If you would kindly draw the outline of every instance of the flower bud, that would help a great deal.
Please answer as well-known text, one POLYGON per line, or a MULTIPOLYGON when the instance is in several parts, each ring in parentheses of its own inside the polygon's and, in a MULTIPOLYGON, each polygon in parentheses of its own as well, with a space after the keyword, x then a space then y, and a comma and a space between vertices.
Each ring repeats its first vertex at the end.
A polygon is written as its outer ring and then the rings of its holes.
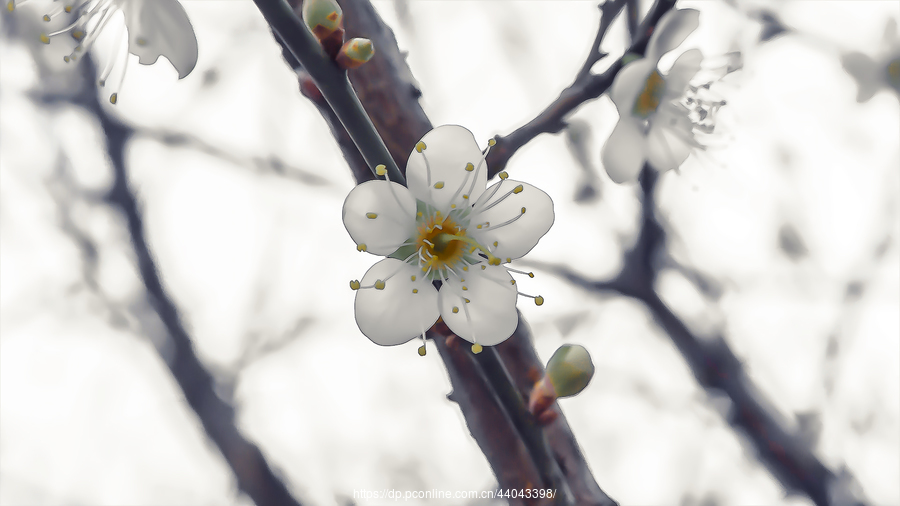
POLYGON ((373 57, 375 51, 374 46, 369 39, 361 38, 354 38, 345 43, 338 53, 336 60, 339 65, 345 69, 357 68, 368 61, 373 57))
POLYGON ((553 421, 557 415, 551 408, 556 399, 575 395, 581 392, 589 383, 595 371, 589 354, 585 348, 579 345, 564 345, 557 350, 548 362, 546 374, 536 384, 529 397, 529 410, 537 419, 540 424, 545 425, 553 421))
POLYGON ((304 0, 302 7, 302 18, 311 31, 320 41, 325 39, 336 31, 341 28, 342 22, 342 10, 335 0, 304 0))
POLYGON ((567 345, 560 346, 551 358, 547 366, 547 375, 558 397, 568 397, 580 393, 589 383, 594 373, 594 366, 587 350, 579 345, 567 345))

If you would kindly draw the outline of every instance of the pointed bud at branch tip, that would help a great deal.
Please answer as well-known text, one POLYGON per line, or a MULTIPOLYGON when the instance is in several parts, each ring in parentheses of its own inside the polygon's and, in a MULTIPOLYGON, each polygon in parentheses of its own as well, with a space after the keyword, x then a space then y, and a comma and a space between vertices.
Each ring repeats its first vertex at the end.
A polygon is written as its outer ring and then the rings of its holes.
POLYGON ((375 54, 374 46, 369 39, 361 38, 355 38, 344 43, 337 55, 336 61, 343 69, 351 69, 359 67, 371 59, 375 54))
POLYGON ((342 10, 335 0, 304 0, 302 7, 302 18, 312 33, 321 41, 329 37, 342 26, 342 10))

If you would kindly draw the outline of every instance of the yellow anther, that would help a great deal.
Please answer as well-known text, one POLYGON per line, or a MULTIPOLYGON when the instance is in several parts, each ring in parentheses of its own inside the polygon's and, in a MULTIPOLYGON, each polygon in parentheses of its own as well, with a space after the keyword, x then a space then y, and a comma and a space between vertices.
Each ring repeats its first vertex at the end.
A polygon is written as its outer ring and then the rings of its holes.
POLYGON ((39 36, 41 42, 45 44, 49 44, 50 42, 50 38, 45 34, 41 34, 40 37, 39 36))
POLYGON ((498 175, 502 181, 508 178, 509 176, 507 172, 505 171, 501 171, 498 175))
POLYGON ((537 306, 541 306, 544 302, 544 298, 542 296, 538 296, 534 298, 535 303, 537 306))
POLYGON ((465 282, 465 279, 463 278, 460 279, 461 282, 465 282))
POLYGON ((71 13, 73 8, 73 6, 71 5, 66 5, 64 9, 66 13, 71 13))
POLYGON ((418 293, 418 289, 413 289, 412 292, 413 293, 415 294, 418 293))
POLYGON ((492 138, 488 141, 488 145, 492 147, 495 145, 496 145, 496 140, 492 138))
POLYGON ((64 56, 63 59, 65 63, 69 63, 70 61, 70 57, 68 56, 64 56))
POLYGON ((351 280, 350 283, 350 287, 352 290, 356 290, 360 289, 360 282, 357 280, 351 280))
POLYGON ((489 259, 489 265, 495 266, 500 265, 501 261, 498 257, 493 257, 489 259))
POLYGON ((464 271, 468 271, 468 266, 463 266, 462 269, 464 271))
POLYGON ((451 204, 451 209, 455 209, 456 207, 456 205, 455 204, 451 204))
POLYGON ((411 276, 411 281, 415 281, 416 280, 416 276, 414 275, 411 276))
POLYGON ((518 185, 517 187, 513 189, 513 193, 516 194, 520 193, 524 190, 523 185, 518 185))
POLYGON ((480 344, 476 343, 472 345, 471 349, 473 354, 478 354, 482 352, 483 348, 480 344))
POLYGON ((72 36, 75 40, 79 41, 83 39, 85 35, 85 32, 81 30, 75 30, 72 32, 72 36))
POLYGON ((45 14, 42 19, 46 22, 49 22, 51 20, 50 16, 45 14))
POLYGON ((482 225, 480 224, 475 228, 480 229, 482 228, 482 225))
POLYGON ((374 288, 378 290, 383 290, 385 287, 385 281, 380 279, 377 279, 374 285, 374 288))
POLYGON ((465 166, 465 170, 470 172, 474 170, 475 166, 470 162, 465 166))
POLYGON ((452 309, 452 313, 456 314, 457 312, 458 314, 459 308, 455 306, 454 306, 452 309))
POLYGON ((524 207, 522 207, 521 210, 521 214, 524 214, 526 212, 526 208, 524 207))
POLYGON ((366 217, 370 219, 374 219, 377 218, 377 214, 376 213, 368 212, 370 213, 366 213, 366 217))
POLYGON ((426 144, 424 142, 420 141, 415 145, 415 149, 418 153, 422 153, 426 148, 426 144))
POLYGON ((113 93, 112 95, 111 93, 110 100, 109 98, 111 104, 115 105, 117 102, 117 93, 113 93))
POLYGON ((421 345, 418 349, 418 354, 421 356, 425 356, 426 354, 426 349, 425 345, 421 345))
POLYGON ((367 251, 367 247, 366 244, 362 243, 360 243, 359 245, 358 243, 357 249, 359 252, 363 252, 367 251))
POLYGON ((77 57, 75 54, 71 54, 70 57, 71 60, 74 61, 78 58, 77 57))
POLYGON ((486 266, 485 265, 481 265, 481 269, 484 270, 486 269, 486 266))
POLYGON ((531 278, 534 278, 534 273, 532 272, 528 272, 528 276, 531 278))
POLYGON ((516 283, 514 279, 512 280, 510 280, 512 285, 516 285, 514 284, 516 283))
POLYGON ((461 197, 466 200, 470 199, 469 198, 469 195, 465 194, 461 197))
POLYGON ((384 164, 380 164, 375 167, 375 169, 376 175, 381 176, 385 175, 387 172, 386 166, 384 164))
POLYGON ((468 298, 464 298, 465 303, 469 303, 471 302, 468 298))
POLYGON ((511 261, 511 257, 507 257, 506 259, 506 263, 510 263, 511 261))
POLYGON ((423 213, 421 212, 417 212, 417 217, 422 217, 423 215, 423 213))
POLYGON ((497 247, 498 245, 498 241, 494 241, 493 246, 497 247))
POLYGON ((468 290, 466 286, 463 286, 462 289, 463 291, 467 291, 468 290))
POLYGON ((9 12, 13 12, 15 9, 15 1, 13 0, 9 0, 7 4, 7 9, 9 12))

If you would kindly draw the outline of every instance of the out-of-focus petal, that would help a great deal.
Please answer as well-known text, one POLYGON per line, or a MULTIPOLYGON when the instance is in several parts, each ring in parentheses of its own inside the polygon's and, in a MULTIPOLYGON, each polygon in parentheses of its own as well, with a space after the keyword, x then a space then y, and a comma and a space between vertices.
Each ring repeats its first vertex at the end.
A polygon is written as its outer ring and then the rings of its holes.
POLYGON ((355 303, 355 313, 357 324, 362 333, 378 345, 388 346, 402 344, 414 338, 430 328, 438 318, 438 293, 431 283, 423 277, 416 266, 404 263, 399 260, 388 258, 373 265, 360 282, 361 286, 372 286, 379 280, 384 280, 384 288, 380 290, 373 288, 362 288, 357 291, 355 303))
POLYGON ((198 57, 198 43, 189 19, 178 0, 128 0, 120 3, 124 13, 129 36, 129 52, 138 56, 141 64, 148 65, 155 63, 160 56, 165 56, 177 70, 180 78, 186 77, 195 67, 198 57))
POLYGON ((442 319, 455 334, 468 341, 486 346, 496 345, 505 340, 514 332, 518 322, 516 303, 518 292, 508 271, 503 266, 487 266, 484 270, 474 267, 463 276, 464 281, 452 280, 443 284, 440 291, 438 302, 442 319))
MULTIPOLYGON (((694 135, 686 132, 675 124, 670 128, 655 124, 648 134, 646 145, 648 162, 658 171, 665 171, 677 168, 685 161, 695 146, 694 144, 684 137, 694 135)), ((677 121, 677 117, 657 117, 657 121, 662 120, 677 121)))
POLYGON ((514 180, 506 179, 488 188, 480 201, 476 205, 468 233, 481 244, 492 249, 492 253, 503 261, 509 258, 514 259, 522 257, 532 249, 543 235, 547 233, 554 221, 553 200, 543 191, 529 184, 514 180), (477 225, 486 222, 491 225, 478 229, 477 225), (520 185, 523 189, 518 193, 509 193, 515 191, 520 185), (503 223, 512 219, 516 220, 503 226, 503 223), (521 212, 522 208, 526 209, 525 214, 521 212), (493 193, 489 199, 484 197, 493 193))
POLYGON ((699 25, 699 11, 692 9, 682 9, 678 10, 672 10, 663 16, 650 38, 646 54, 648 59, 658 61, 664 54, 680 45, 699 25))
POLYGON ((363 182, 353 189, 346 198, 342 212, 343 222, 352 239, 358 244, 365 244, 368 252, 378 255, 385 256, 393 252, 414 233, 415 227, 416 201, 408 189, 397 183, 378 180, 363 182))
POLYGON ((883 84, 883 82, 878 71, 878 65, 867 55, 857 52, 852 52, 842 55, 841 60, 843 66, 846 72, 857 81, 858 89, 857 102, 861 103, 870 100, 883 84))
POLYGON ((450 209, 451 203, 461 206, 464 201, 462 197, 465 193, 472 202, 485 190, 488 168, 486 163, 482 163, 482 153, 472 133, 463 127, 456 125, 442 125, 425 134, 417 146, 425 145, 420 154, 418 147, 412 151, 407 163, 406 172, 408 187, 415 197, 445 212, 450 209), (472 164, 472 170, 466 170, 467 164, 472 164))
POLYGON ((666 83, 667 85, 664 100, 677 98, 682 96, 687 88, 689 83, 696 75, 700 68, 703 56, 700 50, 696 49, 691 49, 679 56, 676 60, 666 76, 666 83))
POLYGON ((634 106, 638 96, 646 86, 646 82, 650 74, 656 70, 656 62, 645 59, 640 59, 625 65, 620 71, 616 77, 610 89, 610 97, 620 114, 630 114, 634 106))
POLYGON ((645 140, 637 122, 629 116, 622 116, 607 140, 601 152, 601 162, 612 180, 617 183, 631 182, 636 180, 646 158, 644 153, 645 145, 645 140))

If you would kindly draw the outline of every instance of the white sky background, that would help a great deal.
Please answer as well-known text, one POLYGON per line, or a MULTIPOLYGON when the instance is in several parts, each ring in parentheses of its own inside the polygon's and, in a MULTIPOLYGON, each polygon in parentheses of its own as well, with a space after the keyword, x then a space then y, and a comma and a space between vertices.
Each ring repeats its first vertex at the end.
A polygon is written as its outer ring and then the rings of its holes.
MULTIPOLYGON (((359 279, 377 258, 359 252, 341 224, 340 209, 353 181, 319 114, 303 96, 251 1, 184 1, 201 46, 197 69, 181 82, 166 61, 148 68, 131 61, 115 111, 141 130, 128 150, 130 176, 140 195, 151 244, 167 288, 181 310, 201 358, 223 381, 223 395, 233 394, 243 432, 259 444, 301 500, 316 505, 340 504, 356 490, 488 490, 496 483, 454 404, 445 399, 450 384, 434 347, 421 359, 414 343, 388 349, 371 344, 355 327, 349 279, 359 279), (160 133, 188 133, 229 155, 224 158, 159 142, 160 133), (285 338, 289 344, 242 367, 249 347, 285 338), (294 178, 260 172, 253 159, 281 159, 294 178)), ((716 1, 678 4, 701 9, 701 29, 685 43, 712 55, 742 49, 745 68, 719 87, 729 104, 721 113, 717 147, 662 178, 658 201, 672 228, 670 249, 677 259, 724 283, 722 299, 710 302, 676 272, 663 273, 659 287, 668 304, 697 332, 722 331, 759 387, 786 416, 819 412, 822 424, 816 452, 834 471, 846 463, 874 504, 900 503, 900 322, 898 169, 900 129, 897 97, 884 92, 857 105, 855 82, 841 69, 840 52, 878 53, 886 21, 900 15, 895 2, 791 2, 777 12, 800 32, 757 47, 758 25, 716 1), (808 253, 794 261, 777 247, 782 226, 795 228, 808 253), (864 286, 858 299, 846 298, 848 283, 864 286)), ((39 106, 27 96, 42 84, 27 46, 5 40, 0 57, 0 504, 245 504, 224 461, 204 434, 153 346, 159 329, 112 325, 104 302, 82 284, 82 253, 60 225, 64 216, 99 245, 97 280, 106 299, 140 311, 142 294, 121 217, 87 196, 106 189, 112 178, 96 121, 73 106, 39 106)), ((694 504, 705 498, 724 504, 811 504, 805 498, 789 497, 752 454, 751 447, 721 419, 675 349, 639 304, 617 297, 596 298, 540 272, 519 282, 524 292, 543 294, 545 305, 519 304, 534 329, 537 349, 545 359, 564 341, 586 345, 598 369, 590 388, 561 404, 601 487, 622 504, 694 504)), ((375 5, 394 30, 424 93, 423 104, 433 124, 464 124, 483 142, 526 123, 570 83, 593 39, 599 17, 595 1, 406 2, 406 11, 385 0, 375 5)), ((528 258, 567 264, 596 279, 615 274, 638 217, 635 187, 613 185, 599 166, 599 150, 618 117, 605 97, 584 106, 573 116, 590 124, 601 198, 579 205, 571 199, 586 176, 558 136, 541 136, 511 159, 509 173, 548 192, 556 204, 556 223, 528 258)), ((624 37, 616 28, 607 40, 624 37)))

